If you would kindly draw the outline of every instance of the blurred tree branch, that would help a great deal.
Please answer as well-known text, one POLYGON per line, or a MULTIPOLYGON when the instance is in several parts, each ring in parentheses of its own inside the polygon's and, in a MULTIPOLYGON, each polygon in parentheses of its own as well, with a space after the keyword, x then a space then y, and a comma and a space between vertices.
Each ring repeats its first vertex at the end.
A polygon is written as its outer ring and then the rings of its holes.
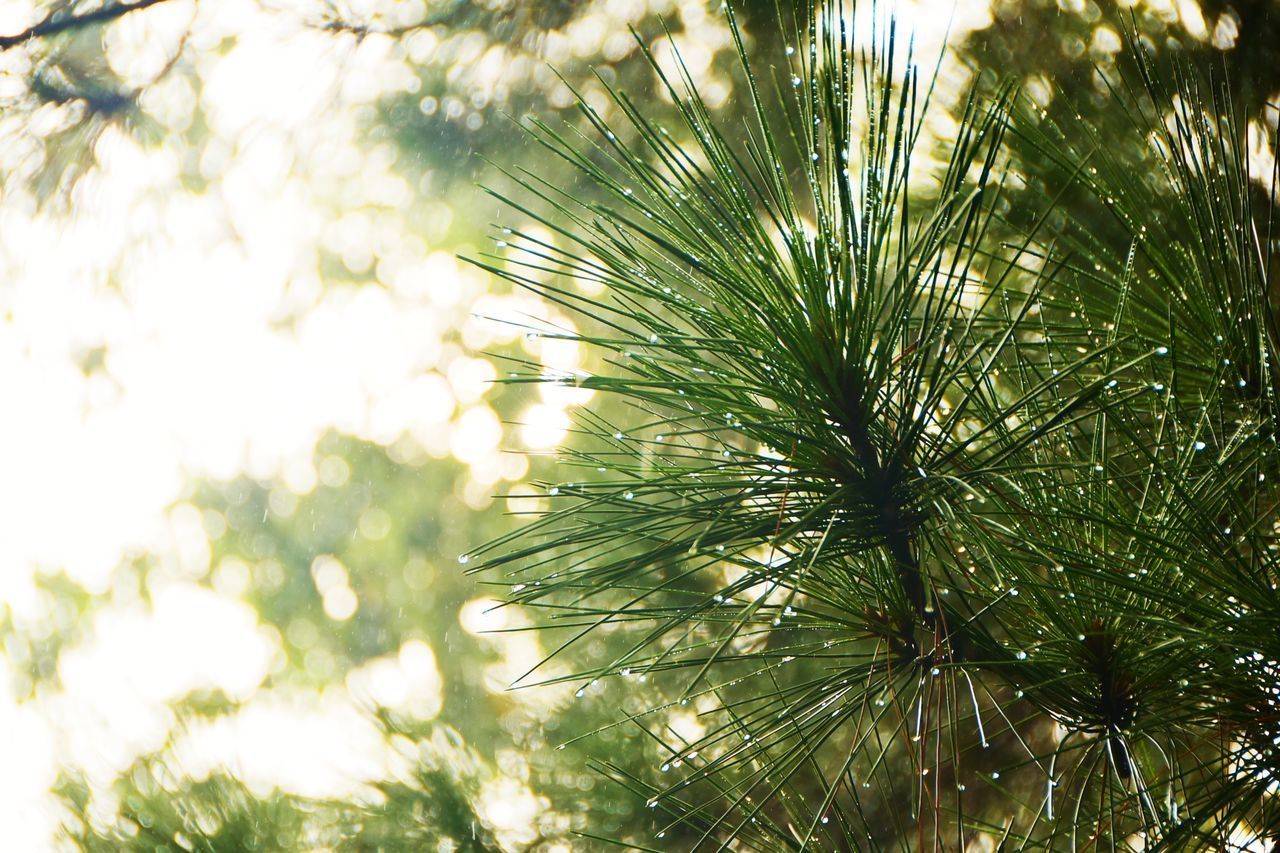
POLYGON ((350 34, 361 40, 374 35, 381 35, 393 38, 400 38, 421 30, 454 23, 458 16, 456 12, 445 12, 414 23, 401 26, 381 28, 376 26, 338 19, 327 20, 318 26, 321 30, 350 34))
POLYGON ((32 40, 57 34, 82 27, 115 20, 131 12, 147 8, 168 0, 133 0, 135 1, 112 4, 78 15, 65 15, 63 9, 57 9, 40 22, 17 34, 6 36, 0 36, 0 51, 5 51, 32 40))

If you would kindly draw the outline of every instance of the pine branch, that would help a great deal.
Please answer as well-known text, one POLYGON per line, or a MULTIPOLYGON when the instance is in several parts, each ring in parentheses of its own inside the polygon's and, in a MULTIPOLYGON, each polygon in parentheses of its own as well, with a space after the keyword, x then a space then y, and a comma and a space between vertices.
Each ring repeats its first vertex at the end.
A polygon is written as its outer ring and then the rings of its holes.
POLYGON ((518 376, 513 382, 572 382, 634 409, 640 421, 618 425, 597 409, 581 415, 582 446, 567 450, 565 463, 582 481, 546 484, 551 511, 476 553, 479 570, 507 573, 510 602, 541 610, 566 636, 553 655, 609 627, 617 645, 569 680, 652 674, 681 702, 703 699, 707 733, 692 744, 661 742, 685 772, 663 787, 608 770, 707 842, 802 848, 943 844, 978 829, 1031 846, 1127 845, 1130 836, 1208 841, 1276 818, 1263 791, 1275 768, 1277 624, 1277 467, 1268 242, 1257 236, 1239 120, 1183 70, 1169 82, 1140 62, 1139 83, 1158 112, 1150 116, 1115 93, 1155 174, 1121 164, 1086 125, 1087 153, 1066 129, 1043 127, 1006 92, 967 96, 936 183, 923 192, 911 179, 933 83, 901 69, 892 22, 860 45, 842 4, 831 0, 782 37, 801 44, 771 97, 749 62, 731 5, 726 11, 750 101, 746 129, 721 130, 677 53, 670 71, 642 46, 674 110, 670 126, 602 80, 624 134, 579 98, 584 132, 530 122, 531 137, 598 193, 568 192, 529 169, 510 174, 520 195, 494 194, 555 237, 508 228, 497 254, 476 261, 491 273, 581 315, 586 333, 566 335, 603 355, 602 376, 518 376), (1020 231, 1005 216, 1008 127, 1047 162, 1051 203, 1020 231), (978 784, 1007 803, 998 822, 965 813, 978 784), (1104 229, 1060 200, 1083 189, 1112 215, 1104 229), (1208 235, 1189 247, 1156 235, 1208 235), (1064 733, 1046 747, 1045 728, 1064 733))

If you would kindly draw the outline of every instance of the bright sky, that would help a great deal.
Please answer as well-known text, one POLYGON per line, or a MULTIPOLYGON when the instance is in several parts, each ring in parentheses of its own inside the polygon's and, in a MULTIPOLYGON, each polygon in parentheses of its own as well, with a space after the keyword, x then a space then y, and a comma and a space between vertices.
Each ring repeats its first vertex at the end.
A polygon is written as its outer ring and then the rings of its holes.
MULTIPOLYGON (((198 162, 212 189, 199 195, 177 187, 181 152, 174 144, 143 150, 122 132, 108 131, 94 149, 102 166, 77 189, 72 216, 34 212, 30 199, 15 191, 0 201, 0 389, 7 417, 0 419, 0 513, 7 521, 0 545, 0 599, 18 624, 37 631, 48 615, 32 581, 41 570, 60 570, 92 592, 105 592, 121 559, 146 552, 156 563, 148 606, 126 594, 94 618, 89 641, 65 653, 58 669, 62 687, 20 703, 0 678, 0 721, 6 761, 0 776, 0 823, 13 850, 46 847, 59 817, 46 793, 60 764, 78 767, 103 786, 142 752, 163 746, 175 722, 168 704, 197 688, 217 688, 246 704, 240 713, 179 736, 174 753, 194 776, 227 766, 264 794, 273 786, 314 796, 348 796, 362 781, 385 777, 396 762, 360 705, 372 701, 429 718, 440 708, 441 687, 432 649, 418 641, 362 667, 324 694, 282 695, 259 687, 284 662, 279 635, 230 589, 217 591, 199 583, 210 571, 210 544, 200 514, 182 499, 194 478, 278 477, 299 493, 316 485, 312 448, 324 431, 336 429, 384 444, 409 434, 424 454, 454 456, 470 464, 477 506, 500 479, 518 480, 528 467, 521 455, 498 453, 504 431, 484 399, 494 369, 474 354, 498 337, 519 332, 469 316, 476 307, 490 315, 545 314, 538 304, 485 297, 485 279, 409 231, 400 212, 414 192, 391 168, 392 152, 356 144, 356 110, 411 79, 384 39, 355 42, 300 28, 296 12, 269 14, 256 1, 174 2, 112 26, 107 41, 116 70, 141 83, 154 74, 196 13, 186 49, 197 57, 213 137, 198 162), (323 287, 316 272, 320 246, 335 247, 347 267, 369 284, 323 287), (225 56, 208 49, 232 33, 239 41, 225 56), (446 329, 460 329, 467 349, 441 341, 446 329), (94 352, 106 352, 100 370, 81 366, 94 352)), ((146 110, 174 132, 190 124, 194 92, 175 74, 152 88, 146 110)), ((359 601, 332 569, 315 573, 331 618, 349 618, 359 601)), ((21 169, 23 130, 0 121, 0 169, 21 169)), ((549 400, 532 444, 555 444, 565 401, 549 400)), ((5 5, 5 30, 27 23, 12 4, 5 5)), ((551 354, 572 368, 574 352, 551 354)), ((104 797, 98 811, 110 816, 115 805, 104 797)), ((22 71, 18 53, 3 58, 22 71)))

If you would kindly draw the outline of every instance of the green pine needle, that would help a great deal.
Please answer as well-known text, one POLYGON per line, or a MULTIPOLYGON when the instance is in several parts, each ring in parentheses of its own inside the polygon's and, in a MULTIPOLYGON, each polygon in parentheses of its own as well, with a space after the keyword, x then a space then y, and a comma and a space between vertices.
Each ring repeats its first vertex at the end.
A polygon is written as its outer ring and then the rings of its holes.
POLYGON ((608 765, 598 769, 660 809, 685 846, 738 844, 751 850, 963 846, 978 832, 1023 848, 1130 847, 1139 839, 1194 845, 1277 830, 1277 571, 1275 559, 1274 315, 1270 308, 1271 228, 1226 89, 1135 54, 1135 87, 1114 93, 1155 171, 1135 174, 1094 129, 1044 122, 1007 89, 962 100, 956 134, 931 184, 914 180, 913 165, 926 154, 932 80, 921 78, 891 21, 860 42, 842 4, 829 0, 810 19, 787 22, 790 68, 753 69, 731 5, 727 10, 750 100, 731 122, 708 109, 677 52, 674 76, 646 52, 673 106, 667 118, 607 86, 622 134, 580 98, 585 135, 531 121, 531 138, 576 169, 590 192, 550 185, 533 166, 509 173, 519 190, 497 196, 555 237, 515 228, 479 266, 584 317, 585 333, 564 334, 600 355, 599 375, 545 376, 535 367, 512 381, 567 383, 599 391, 605 403, 583 414, 546 513, 476 552, 476 570, 505 576, 510 602, 539 610, 561 649, 603 636, 596 665, 571 680, 644 675, 672 694, 671 703, 630 719, 667 757, 654 780, 608 765), (1020 230, 1009 218, 1011 169, 1041 169, 1052 199, 1020 230), (698 710, 705 733, 687 744, 663 726, 664 715, 687 704, 698 710), (1109 213, 1103 234, 1076 207, 1109 213))

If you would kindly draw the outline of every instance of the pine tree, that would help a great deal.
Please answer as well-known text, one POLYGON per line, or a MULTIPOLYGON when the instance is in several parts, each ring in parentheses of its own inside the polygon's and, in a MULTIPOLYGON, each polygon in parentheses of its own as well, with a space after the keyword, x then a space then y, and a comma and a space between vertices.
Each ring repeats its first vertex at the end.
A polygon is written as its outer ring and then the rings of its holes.
POLYGON ((596 374, 547 375, 535 364, 511 381, 564 383, 601 391, 545 492, 551 509, 463 560, 508 585, 508 601, 539 611, 562 649, 591 639, 595 664, 572 679, 647 678, 670 699, 624 719, 665 755, 651 777, 606 764, 598 769, 634 791, 665 821, 662 846, 755 849, 964 848, 978 837, 1031 849, 1235 848, 1280 837, 1280 606, 1276 544, 1276 322, 1271 303, 1276 174, 1256 174, 1247 146, 1248 122, 1224 81, 1181 62, 1156 61, 1134 38, 1112 93, 1124 140, 1080 120, 1059 127, 1009 86, 967 94, 940 165, 928 163, 936 74, 921 73, 891 20, 861 39, 844 3, 826 0, 812 16, 779 14, 789 67, 753 68, 731 3, 727 8, 748 96, 735 123, 718 123, 677 54, 675 73, 649 56, 673 106, 668 124, 648 105, 610 88, 618 130, 580 97, 589 136, 531 121, 542 155, 572 164, 592 191, 569 191, 539 179, 536 162, 511 173, 518 190, 497 195, 543 229, 510 229, 481 266, 582 316, 585 332, 530 332, 580 341, 601 356, 596 374), (665 721, 683 705, 697 710, 704 733, 686 742, 665 721))

